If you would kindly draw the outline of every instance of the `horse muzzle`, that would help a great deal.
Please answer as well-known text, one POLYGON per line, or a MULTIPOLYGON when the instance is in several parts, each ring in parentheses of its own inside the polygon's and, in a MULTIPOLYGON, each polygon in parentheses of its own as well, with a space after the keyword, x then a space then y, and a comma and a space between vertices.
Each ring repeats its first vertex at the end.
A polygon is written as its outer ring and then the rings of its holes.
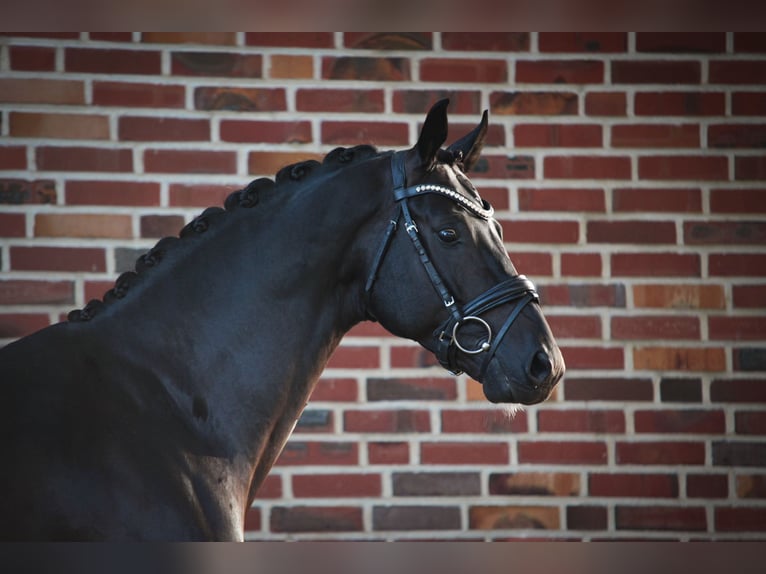
POLYGON ((496 355, 490 360, 485 369, 484 375, 480 381, 486 398, 492 403, 515 403, 529 405, 537 404, 547 399, 564 373, 565 369, 563 358, 559 349, 555 346, 550 350, 540 347, 532 351, 522 364, 524 368, 512 368, 507 366, 500 355, 496 355))

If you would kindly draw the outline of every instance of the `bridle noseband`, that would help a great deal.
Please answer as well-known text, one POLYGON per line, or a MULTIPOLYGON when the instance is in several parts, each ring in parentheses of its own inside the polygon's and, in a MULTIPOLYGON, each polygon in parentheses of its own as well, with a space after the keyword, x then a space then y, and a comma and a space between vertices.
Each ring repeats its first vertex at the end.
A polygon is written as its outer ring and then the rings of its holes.
POLYGON ((450 199, 478 218, 488 220, 494 212, 491 206, 484 200, 470 198, 454 189, 432 184, 424 184, 406 187, 405 152, 396 152, 392 155, 391 166, 396 207, 375 257, 365 287, 365 301, 369 319, 376 320, 370 310, 372 290, 382 262, 401 220, 433 286, 450 316, 434 331, 437 341, 436 356, 442 366, 455 374, 461 374, 457 362, 459 352, 469 355, 486 354, 478 379, 483 379, 489 364, 510 327, 526 305, 539 299, 534 284, 523 275, 512 277, 487 290, 461 308, 456 302, 429 257, 419 237, 419 232, 409 210, 408 199, 428 194, 436 194, 450 199), (479 316, 508 302, 517 302, 494 338, 490 325, 479 316), (459 330, 468 323, 475 323, 487 331, 484 339, 473 349, 460 342, 459 330))

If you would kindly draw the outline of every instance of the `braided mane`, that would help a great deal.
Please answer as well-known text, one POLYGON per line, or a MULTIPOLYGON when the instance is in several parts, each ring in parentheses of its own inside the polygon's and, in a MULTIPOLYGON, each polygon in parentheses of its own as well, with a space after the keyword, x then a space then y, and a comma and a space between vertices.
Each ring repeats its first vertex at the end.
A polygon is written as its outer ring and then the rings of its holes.
POLYGON ((289 165, 279 170, 273 180, 269 178, 259 178, 252 181, 244 188, 231 193, 226 199, 223 207, 209 207, 181 229, 179 235, 160 239, 155 246, 138 258, 135 264, 135 270, 122 273, 117 279, 112 289, 106 292, 101 300, 92 298, 83 309, 75 309, 68 314, 67 319, 71 322, 79 322, 88 321, 97 315, 108 305, 124 297, 135 283, 149 270, 157 266, 169 251, 176 249, 188 238, 200 235, 216 224, 230 212, 256 207, 262 200, 267 200, 326 175, 333 173, 353 163, 364 160, 380 154, 375 147, 368 145, 361 145, 348 148, 338 147, 329 152, 321 162, 310 160, 289 165))

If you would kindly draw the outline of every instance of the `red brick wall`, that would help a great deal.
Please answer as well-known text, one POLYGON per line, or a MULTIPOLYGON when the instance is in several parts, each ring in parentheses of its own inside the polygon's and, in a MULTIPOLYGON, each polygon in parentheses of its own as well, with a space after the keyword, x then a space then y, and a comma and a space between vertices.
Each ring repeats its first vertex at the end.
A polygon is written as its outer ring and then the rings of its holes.
POLYGON ((102 292, 140 252, 257 175, 272 175, 285 163, 322 154, 335 146, 370 142, 384 148, 412 145, 425 111, 438 96, 451 95, 452 135, 464 133, 489 107, 491 128, 485 166, 473 179, 496 206, 516 266, 538 283, 545 309, 564 351, 569 372, 551 401, 512 416, 485 402, 475 381, 447 376, 422 349, 367 323, 352 331, 332 360, 297 430, 248 517, 249 538, 573 538, 753 538, 766 532, 766 228, 766 35, 733 33, 295 34, 107 34, 8 35, 0 39, 0 338, 6 342, 45 325, 102 292))

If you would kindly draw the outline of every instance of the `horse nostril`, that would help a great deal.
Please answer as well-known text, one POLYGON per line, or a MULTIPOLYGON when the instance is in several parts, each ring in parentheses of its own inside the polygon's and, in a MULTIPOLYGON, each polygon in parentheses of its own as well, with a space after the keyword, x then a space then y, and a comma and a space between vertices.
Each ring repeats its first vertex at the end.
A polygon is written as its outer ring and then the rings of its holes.
POLYGON ((550 358, 546 352, 542 350, 538 350, 533 356, 528 366, 527 373, 531 380, 537 384, 540 384, 544 382, 550 377, 552 370, 552 364, 550 358))

